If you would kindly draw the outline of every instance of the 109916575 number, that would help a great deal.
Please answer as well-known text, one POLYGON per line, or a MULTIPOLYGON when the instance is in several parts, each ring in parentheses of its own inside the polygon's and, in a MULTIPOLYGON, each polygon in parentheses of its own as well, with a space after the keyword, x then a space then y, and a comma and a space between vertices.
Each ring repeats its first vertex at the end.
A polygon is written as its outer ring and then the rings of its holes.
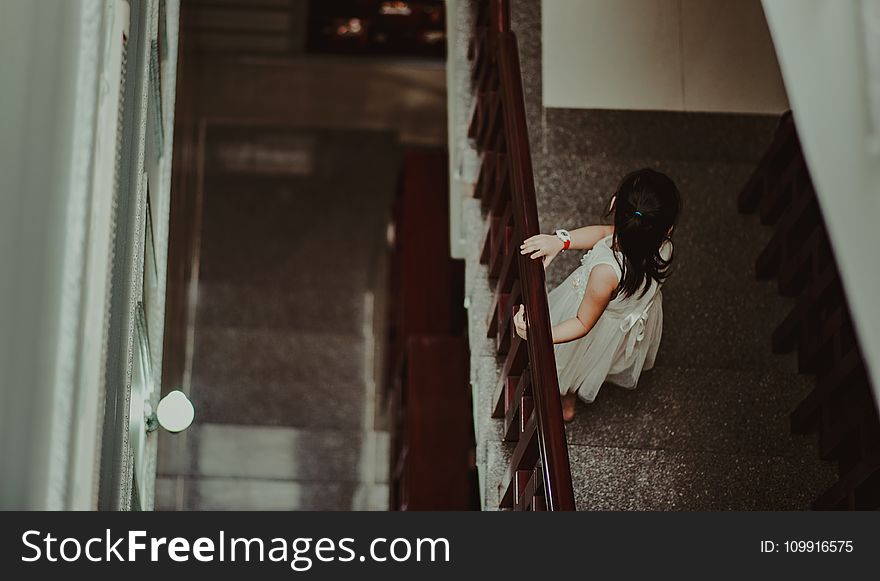
POLYGON ((834 553, 836 552, 851 553, 854 549, 852 540, 789 540, 782 543, 785 552, 794 553, 802 552, 813 553, 834 553))
POLYGON ((781 552, 790 553, 852 553, 854 550, 854 544, 852 540, 788 540, 781 542, 777 542, 770 540, 763 540, 760 544, 760 551, 763 553, 777 553, 781 552))

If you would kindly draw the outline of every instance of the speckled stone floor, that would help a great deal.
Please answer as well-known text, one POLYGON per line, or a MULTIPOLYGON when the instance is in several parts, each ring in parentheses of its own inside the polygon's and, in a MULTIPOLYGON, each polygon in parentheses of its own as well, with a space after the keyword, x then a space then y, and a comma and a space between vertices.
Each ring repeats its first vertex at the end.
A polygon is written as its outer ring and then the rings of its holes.
MULTIPOLYGON (((773 285, 754 280, 753 262, 772 232, 736 212, 736 196, 773 136, 775 117, 689 113, 547 109, 542 107, 540 2, 513 0, 511 9, 512 25, 518 37, 541 225, 544 231, 606 222, 602 214, 611 192, 625 173, 646 165, 666 172, 676 181, 684 197, 684 210, 676 235, 676 272, 664 286, 664 332, 656 369, 644 374, 636 391, 605 385, 593 405, 578 404, 576 420, 566 427, 578 510, 744 510, 805 509, 834 479, 833 467, 819 460, 813 439, 789 434, 788 414, 809 389, 809 380, 796 374, 792 360, 771 354, 770 333, 792 305, 778 296, 773 285)), ((489 510, 497 501, 497 484, 507 457, 495 420, 487 419, 488 390, 497 375, 496 361, 474 344, 475 408, 478 441, 478 462, 482 446, 484 501, 489 510)), ((485 282, 477 260, 470 256, 468 281, 472 315, 471 338, 483 330, 480 311, 485 282)), ((574 268, 580 257, 569 252, 548 269, 548 284, 554 287, 574 268)), ((469 227, 474 241, 483 233, 476 222, 469 227)), ((469 219, 477 222, 475 205, 469 219)))
POLYGON ((384 327, 383 319, 373 311, 385 280, 386 228, 399 173, 400 147, 393 132, 208 127, 208 153, 226 143, 247 143, 266 133, 308 145, 298 175, 227 171, 221 162, 207 166, 205 198, 192 376, 192 396, 197 412, 196 424, 186 433, 182 451, 162 445, 166 458, 157 485, 157 507, 179 509, 340 510, 388 508, 388 435, 374 378, 376 327, 384 327))

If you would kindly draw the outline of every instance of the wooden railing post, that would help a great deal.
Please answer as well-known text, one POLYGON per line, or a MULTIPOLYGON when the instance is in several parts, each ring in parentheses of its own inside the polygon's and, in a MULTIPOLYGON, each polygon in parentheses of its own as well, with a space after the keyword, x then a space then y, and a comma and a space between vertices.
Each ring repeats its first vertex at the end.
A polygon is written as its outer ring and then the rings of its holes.
POLYGON ((791 112, 783 116, 773 141, 739 196, 740 212, 759 214, 762 223, 773 226, 774 234, 756 261, 756 275, 761 278, 777 278, 780 294, 797 298, 797 303, 772 334, 772 345, 775 352, 797 351, 799 372, 815 374, 815 387, 792 412, 791 425, 794 432, 817 431, 821 458, 838 462, 838 480, 813 503, 815 509, 858 510, 877 509, 880 496, 880 422, 868 374, 851 319, 842 280, 837 268, 831 243, 801 147, 791 112))
POLYGON ((484 0, 478 7, 474 36, 474 81, 477 101, 470 133, 483 158, 475 196, 484 196, 482 205, 490 225, 482 256, 496 285, 495 302, 488 312, 490 337, 494 337, 503 363, 494 415, 505 418, 507 441, 516 442, 501 501, 501 507, 517 510, 575 510, 575 504, 556 368, 543 264, 520 254, 517 249, 524 239, 539 233, 538 217, 521 73, 516 37, 510 29, 509 3, 505 0, 484 0), (511 310, 513 296, 526 305, 529 328, 528 342, 515 337, 510 316, 501 314, 511 310), (505 244, 497 244, 498 226, 506 227, 509 219, 513 225, 513 238, 505 244), (519 381, 524 374, 530 381, 519 381))
MULTIPOLYGON (((569 460, 563 420, 547 298, 544 267, 541 262, 517 253, 529 325, 529 365, 534 387, 535 411, 537 415, 539 448, 543 464, 546 504, 549 510, 574 510, 574 501, 569 460)), ((503 104, 509 132, 508 153, 514 173, 512 197, 517 234, 515 248, 525 239, 540 233, 533 173, 530 152, 517 43, 514 32, 506 32, 499 36, 499 57, 503 104)))
POLYGON ((509 0, 492 0, 493 5, 493 12, 495 15, 498 32, 510 32, 510 19, 509 0))

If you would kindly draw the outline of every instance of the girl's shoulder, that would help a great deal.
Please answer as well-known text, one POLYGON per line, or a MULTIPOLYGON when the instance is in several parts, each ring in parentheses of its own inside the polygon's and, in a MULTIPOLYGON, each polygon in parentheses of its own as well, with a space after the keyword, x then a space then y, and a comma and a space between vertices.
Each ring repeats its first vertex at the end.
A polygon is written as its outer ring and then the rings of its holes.
POLYGON ((616 253, 618 251, 613 250, 613 232, 601 238, 594 246, 594 249, 598 248, 602 251, 606 251, 612 254, 616 253))
POLYGON ((582 257, 581 263, 590 270, 601 263, 610 266, 619 280, 622 275, 620 263, 621 263, 620 252, 612 250, 613 235, 608 235, 597 242, 589 252, 582 257))

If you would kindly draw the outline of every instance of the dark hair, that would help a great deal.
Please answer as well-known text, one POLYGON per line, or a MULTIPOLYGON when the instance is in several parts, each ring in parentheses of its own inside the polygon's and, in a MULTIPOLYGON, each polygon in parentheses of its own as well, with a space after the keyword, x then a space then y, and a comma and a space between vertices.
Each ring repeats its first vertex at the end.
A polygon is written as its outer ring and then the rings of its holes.
POLYGON ((681 207, 680 193, 672 180, 664 174, 649 168, 645 168, 633 172, 624 177, 615 194, 616 201, 612 209, 610 201, 608 213, 614 212, 614 247, 622 252, 621 277, 615 296, 630 297, 642 288, 641 297, 649 290, 652 281, 661 282, 668 276, 672 260, 672 254, 666 261, 661 254, 661 248, 669 236, 670 229, 676 224, 681 207))

